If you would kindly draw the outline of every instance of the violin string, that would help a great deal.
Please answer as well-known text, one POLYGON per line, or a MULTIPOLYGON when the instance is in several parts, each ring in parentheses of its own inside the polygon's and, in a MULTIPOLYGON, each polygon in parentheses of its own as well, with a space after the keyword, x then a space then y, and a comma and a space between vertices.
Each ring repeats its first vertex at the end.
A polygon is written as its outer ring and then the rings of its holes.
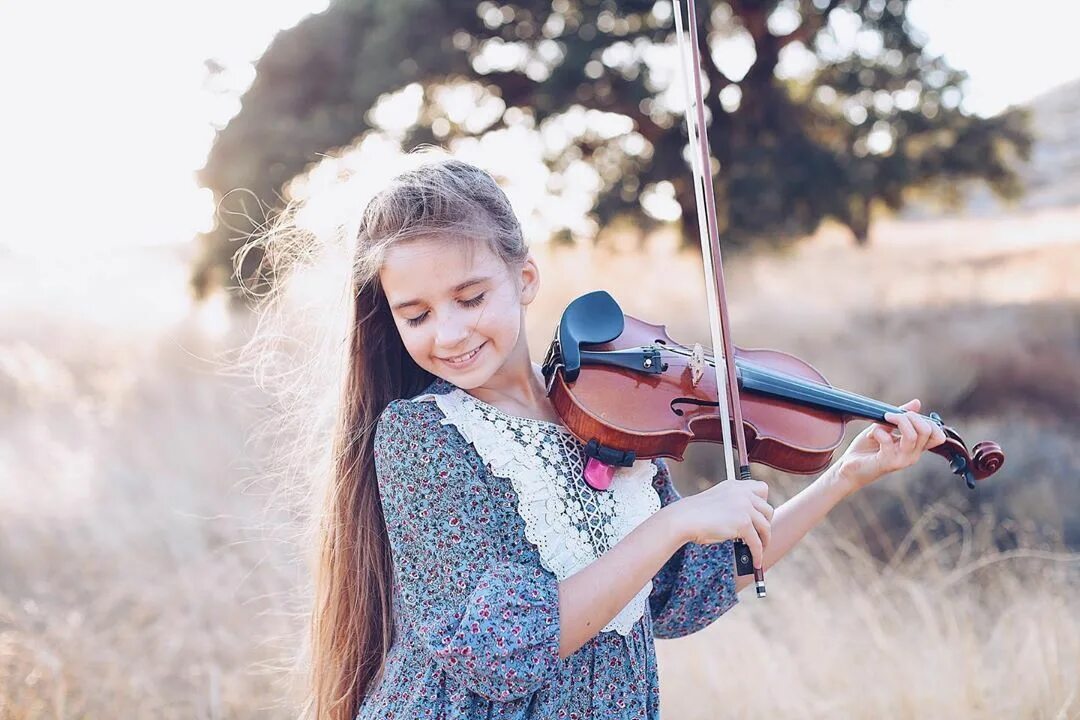
MULTIPOLYGON (((747 361, 737 359, 736 363, 745 372, 753 374, 755 379, 772 383, 772 389, 785 392, 792 399, 800 399, 828 406, 840 410, 848 410, 861 414, 880 415, 886 412, 896 412, 900 409, 861 395, 813 381, 784 374, 755 365, 747 361)), ((712 356, 705 356, 710 363, 716 362, 712 356)), ((668 348, 670 352, 682 356, 681 352, 668 348)))
MULTIPOLYGON (((756 365, 748 361, 736 359, 736 365, 746 372, 754 373, 757 379, 773 383, 774 389, 785 391, 785 396, 827 406, 839 410, 845 410, 878 418, 886 412, 903 412, 898 408, 858 394, 810 380, 788 375, 756 365)), ((664 350, 680 357, 689 357, 687 353, 665 346, 664 350)), ((705 360, 711 364, 716 364, 713 354, 705 354, 705 360)))

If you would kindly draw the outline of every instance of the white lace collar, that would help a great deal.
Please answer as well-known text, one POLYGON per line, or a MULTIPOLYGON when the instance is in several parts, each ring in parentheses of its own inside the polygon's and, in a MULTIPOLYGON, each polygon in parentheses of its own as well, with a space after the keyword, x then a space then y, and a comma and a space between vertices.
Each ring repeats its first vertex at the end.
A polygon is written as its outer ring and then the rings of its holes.
MULTIPOLYGON (((639 460, 631 467, 617 468, 608 491, 596 491, 585 483, 582 474, 585 457, 580 443, 565 426, 546 421, 513 416, 453 386, 447 393, 422 393, 413 401, 435 401, 445 416, 440 423, 454 425, 463 437, 472 444, 493 474, 510 481, 518 497, 518 512, 525 524, 527 539, 536 546, 543 566, 561 581, 590 564, 662 506, 652 482, 657 468, 650 460, 639 460)), ((651 580, 602 630, 627 635, 644 612, 652 586, 651 580)))

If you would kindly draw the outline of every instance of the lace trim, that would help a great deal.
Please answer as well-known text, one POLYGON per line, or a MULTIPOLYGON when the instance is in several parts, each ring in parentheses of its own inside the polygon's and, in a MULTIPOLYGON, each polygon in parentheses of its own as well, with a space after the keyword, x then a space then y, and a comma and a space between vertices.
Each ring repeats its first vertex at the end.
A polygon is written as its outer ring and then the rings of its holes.
MULTIPOLYGON (((582 475, 585 457, 579 442, 564 426, 546 421, 512 416, 456 387, 445 393, 425 393, 411 399, 415 401, 435 401, 445 416, 441 424, 452 424, 471 443, 494 475, 510 480, 518 498, 518 512, 524 521, 527 539, 537 548, 542 565, 562 581, 594 561, 661 507, 661 500, 652 483, 657 468, 650 460, 641 460, 626 468, 617 468, 608 491, 595 491, 584 482, 582 475)), ((651 579, 601 631, 616 631, 623 636, 628 635, 645 610, 652 585, 651 579)))

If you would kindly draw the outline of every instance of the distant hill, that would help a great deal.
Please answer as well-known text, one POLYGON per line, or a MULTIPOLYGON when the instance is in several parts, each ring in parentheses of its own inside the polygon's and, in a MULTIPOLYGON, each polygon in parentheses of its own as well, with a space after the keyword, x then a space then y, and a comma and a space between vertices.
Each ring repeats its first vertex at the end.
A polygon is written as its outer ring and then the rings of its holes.
MULTIPOLYGON (((1080 204, 1080 79, 1054 89, 1038 97, 1029 104, 1033 112, 1033 127, 1036 137, 1030 165, 1022 172, 1029 194, 1020 204, 1025 209, 1030 209, 1080 204)), ((983 189, 988 197, 990 192, 983 189)))
MULTIPOLYGON (((1053 89, 1029 102, 1027 106, 1033 111, 1032 128, 1036 138, 1030 161, 1021 171, 1028 193, 1014 206, 1010 206, 997 199, 985 184, 972 182, 963 214, 974 216, 990 216, 1011 211, 1080 205, 1080 79, 1053 89)), ((943 215, 943 211, 930 206, 926 203, 917 202, 901 213, 901 217, 912 219, 943 215)))

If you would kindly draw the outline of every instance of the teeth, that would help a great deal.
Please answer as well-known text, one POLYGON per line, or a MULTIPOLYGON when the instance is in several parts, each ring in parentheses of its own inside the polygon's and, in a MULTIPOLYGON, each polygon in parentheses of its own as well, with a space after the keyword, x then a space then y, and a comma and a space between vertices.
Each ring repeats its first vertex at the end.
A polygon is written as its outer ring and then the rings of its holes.
POLYGON ((468 360, 472 358, 472 357, 479 352, 480 346, 473 351, 465 355, 459 356, 455 358, 449 359, 448 362, 455 363, 460 363, 468 360))

